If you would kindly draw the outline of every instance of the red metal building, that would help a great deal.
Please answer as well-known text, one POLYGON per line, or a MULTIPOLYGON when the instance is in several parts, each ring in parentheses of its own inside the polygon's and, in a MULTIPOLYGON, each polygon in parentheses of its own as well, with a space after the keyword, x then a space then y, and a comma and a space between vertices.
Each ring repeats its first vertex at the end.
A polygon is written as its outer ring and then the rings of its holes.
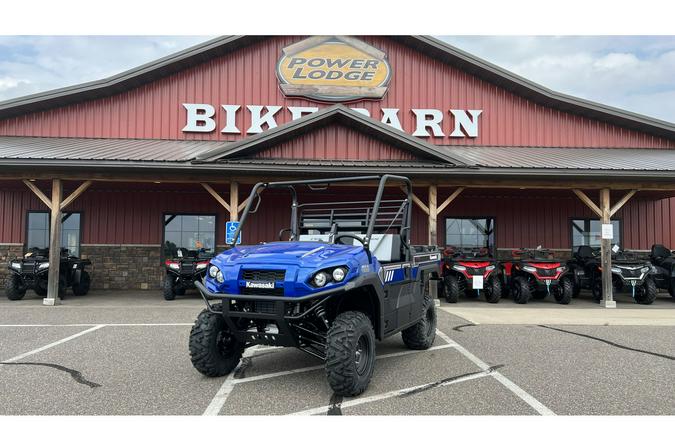
MULTIPOLYGON (((434 39, 422 36, 373 37, 235 36, 218 38, 110 78, 0 103, 0 250, 3 261, 49 239, 49 191, 62 189, 68 205, 62 208, 64 243, 91 261, 95 288, 156 288, 161 283, 163 246, 168 240, 192 248, 198 243, 217 249, 225 244, 225 222, 235 220, 253 182, 321 175, 404 174, 412 178, 416 195, 414 230, 416 243, 455 244, 490 244, 500 250, 541 245, 564 252, 580 242, 598 243, 598 198, 603 190, 609 193, 616 241, 626 248, 646 250, 654 243, 675 246, 675 125, 554 92, 434 39), (489 219, 494 231, 484 232, 476 228, 489 219)), ((267 202, 244 231, 244 243, 273 240, 291 217, 286 207, 267 202)), ((352 197, 368 193, 363 185, 343 193, 352 197)))

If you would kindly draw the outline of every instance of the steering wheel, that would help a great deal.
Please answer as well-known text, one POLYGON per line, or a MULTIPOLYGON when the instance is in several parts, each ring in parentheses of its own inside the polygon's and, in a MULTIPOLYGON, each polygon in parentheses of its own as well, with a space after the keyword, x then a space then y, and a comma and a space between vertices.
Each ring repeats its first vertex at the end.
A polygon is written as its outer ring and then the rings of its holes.
POLYGON ((342 234, 335 237, 334 240, 335 243, 340 243, 339 240, 343 238, 349 238, 357 240, 359 242, 365 247, 365 241, 359 237, 349 234, 342 234))

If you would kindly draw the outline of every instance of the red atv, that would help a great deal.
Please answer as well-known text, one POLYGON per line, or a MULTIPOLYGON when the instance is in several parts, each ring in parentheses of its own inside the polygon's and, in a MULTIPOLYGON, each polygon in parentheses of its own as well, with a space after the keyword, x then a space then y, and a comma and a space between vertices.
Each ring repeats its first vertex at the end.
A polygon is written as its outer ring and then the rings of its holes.
POLYGON ((553 252, 547 249, 539 248, 535 249, 520 249, 512 251, 514 259, 511 270, 510 285, 513 296, 514 302, 521 304, 527 303, 531 297, 542 299, 551 294, 559 304, 569 304, 572 298, 573 290, 573 282, 564 261, 555 258, 553 252))
POLYGON ((444 296, 448 303, 456 303, 461 292, 465 293, 466 297, 474 298, 479 296, 481 290, 483 291, 487 302, 492 303, 497 303, 505 292, 503 268, 497 260, 492 257, 487 248, 471 248, 457 249, 449 247, 444 250, 442 269, 443 279, 440 288, 440 295, 444 296))

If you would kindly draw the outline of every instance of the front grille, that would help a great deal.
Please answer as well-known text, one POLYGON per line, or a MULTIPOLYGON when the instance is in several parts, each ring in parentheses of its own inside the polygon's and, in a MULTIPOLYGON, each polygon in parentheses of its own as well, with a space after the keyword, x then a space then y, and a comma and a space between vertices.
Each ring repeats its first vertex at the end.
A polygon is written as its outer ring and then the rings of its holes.
POLYGON ((271 296, 283 296, 284 292, 283 288, 265 289, 267 288, 252 288, 240 287, 240 294, 245 295, 271 296))
POLYGON ((275 312, 275 303, 270 301, 256 301, 254 302, 255 306, 255 312, 260 313, 265 313, 274 314, 275 312))
POLYGON ((470 275, 483 275, 484 273, 484 268, 476 268, 466 267, 466 272, 470 275))
POLYGON ((246 281, 283 281, 285 278, 285 270, 243 270, 242 275, 242 279, 246 281))
POLYGON ((33 273, 36 267, 36 263, 32 262, 27 262, 22 264, 22 272, 27 273, 33 273))
POLYGON ((194 264, 190 263, 182 263, 181 268, 181 273, 185 274, 189 274, 193 273, 194 269, 194 264))
POLYGON ((541 276, 548 277, 552 277, 556 275, 556 269, 542 269, 538 268, 537 270, 537 274, 541 276))

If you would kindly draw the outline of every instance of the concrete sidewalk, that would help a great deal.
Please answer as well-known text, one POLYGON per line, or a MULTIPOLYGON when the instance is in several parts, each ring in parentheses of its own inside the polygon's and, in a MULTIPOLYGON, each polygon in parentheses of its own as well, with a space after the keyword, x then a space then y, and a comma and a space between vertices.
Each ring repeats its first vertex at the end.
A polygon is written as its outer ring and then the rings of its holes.
POLYGON ((660 294, 654 303, 650 305, 640 305, 632 302, 630 297, 625 295, 617 296, 617 309, 608 309, 602 308, 589 297, 581 296, 568 305, 559 305, 549 298, 542 301, 534 300, 525 305, 515 304, 510 298, 502 299, 498 304, 489 304, 482 300, 461 298, 457 304, 449 304, 441 300, 441 310, 469 321, 474 324, 523 325, 612 325, 675 326, 675 300, 667 294, 660 294))

